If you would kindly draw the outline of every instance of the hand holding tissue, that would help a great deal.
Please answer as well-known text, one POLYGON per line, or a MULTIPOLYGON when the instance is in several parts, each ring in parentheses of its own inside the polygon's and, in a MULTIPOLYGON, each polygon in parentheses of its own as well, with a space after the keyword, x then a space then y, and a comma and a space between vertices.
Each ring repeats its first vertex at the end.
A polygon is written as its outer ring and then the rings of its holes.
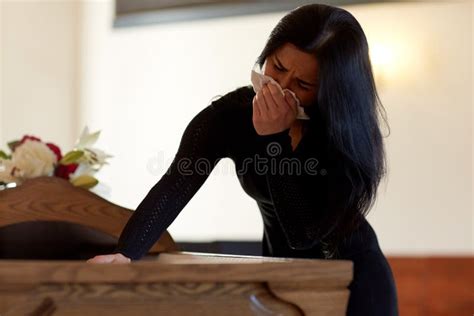
MULTIPOLYGON (((303 107, 300 105, 300 101, 294 92, 288 89, 284 89, 271 77, 258 72, 254 69, 252 69, 251 76, 251 80, 255 93, 258 93, 263 87, 267 83, 271 83, 277 86, 280 91, 284 95, 286 91, 290 93, 296 101, 297 107, 298 112, 296 118, 299 119, 309 120, 310 118, 305 112, 303 107)), ((265 64, 263 68, 264 70, 265 64)))

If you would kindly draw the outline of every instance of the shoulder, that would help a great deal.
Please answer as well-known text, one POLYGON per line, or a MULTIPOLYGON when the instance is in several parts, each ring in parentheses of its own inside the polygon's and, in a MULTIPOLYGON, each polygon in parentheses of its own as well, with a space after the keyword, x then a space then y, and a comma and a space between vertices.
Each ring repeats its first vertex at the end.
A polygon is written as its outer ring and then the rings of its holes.
POLYGON ((248 108, 252 104, 252 100, 255 95, 254 88, 250 85, 239 87, 229 92, 224 95, 220 96, 212 102, 210 106, 213 110, 226 112, 227 111, 237 111, 240 109, 248 108))
POLYGON ((253 90, 252 86, 247 86, 239 87, 223 95, 218 95, 214 97, 210 104, 200 110, 194 117, 192 121, 196 121, 211 120, 218 117, 218 118, 222 119, 222 116, 227 116, 232 117, 232 115, 235 115, 252 105, 252 100, 255 93, 253 90))
POLYGON ((220 121, 226 117, 232 120, 232 118, 236 119, 235 115, 244 114, 244 112, 252 111, 252 101, 255 94, 252 86, 248 85, 248 86, 239 87, 225 94, 214 97, 210 104, 209 104, 198 112, 194 117, 192 121, 207 121, 216 118, 220 121))
POLYGON ((245 127, 244 126, 252 123, 252 101, 255 93, 251 85, 239 87, 223 95, 217 96, 211 103, 196 114, 192 121, 203 123, 216 132, 237 132, 245 127))
POLYGON ((199 135, 203 138, 205 142, 213 143, 217 146, 227 146, 231 143, 235 142, 239 139, 246 137, 248 131, 252 131, 252 100, 255 93, 252 86, 241 86, 215 99, 208 105, 196 114, 188 124, 185 130, 185 137, 199 135))

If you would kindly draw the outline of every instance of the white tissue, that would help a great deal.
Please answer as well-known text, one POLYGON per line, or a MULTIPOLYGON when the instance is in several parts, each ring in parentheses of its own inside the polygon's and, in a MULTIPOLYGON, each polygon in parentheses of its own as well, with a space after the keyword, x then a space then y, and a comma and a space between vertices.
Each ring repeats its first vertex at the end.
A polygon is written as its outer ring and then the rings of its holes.
MULTIPOLYGON (((304 108, 300 105, 300 101, 294 92, 288 89, 284 89, 271 77, 259 72, 255 70, 255 66, 251 73, 251 80, 255 93, 261 90, 264 85, 269 82, 276 85, 281 92, 284 97, 286 90, 292 95, 296 102, 298 112, 296 118, 299 119, 303 119, 307 120, 311 118, 304 112, 304 108)), ((266 64, 266 60, 262 68, 262 72, 264 71, 266 64)))

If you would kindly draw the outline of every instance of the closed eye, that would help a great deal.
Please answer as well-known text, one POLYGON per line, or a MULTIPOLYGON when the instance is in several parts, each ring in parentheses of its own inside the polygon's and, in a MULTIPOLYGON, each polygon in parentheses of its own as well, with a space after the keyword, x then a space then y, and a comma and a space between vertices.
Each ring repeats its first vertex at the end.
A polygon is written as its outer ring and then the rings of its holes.
POLYGON ((310 90, 310 89, 304 86, 300 83, 299 84, 299 85, 302 89, 307 91, 310 90))
MULTIPOLYGON (((281 67, 276 63, 273 64, 275 69, 281 72, 283 72, 287 70, 282 67, 281 67)), ((306 91, 309 91, 310 89, 306 87, 300 82, 299 84, 300 88, 301 88, 306 91)))
POLYGON ((274 67, 279 71, 283 71, 286 70, 282 68, 275 64, 274 63, 274 67))

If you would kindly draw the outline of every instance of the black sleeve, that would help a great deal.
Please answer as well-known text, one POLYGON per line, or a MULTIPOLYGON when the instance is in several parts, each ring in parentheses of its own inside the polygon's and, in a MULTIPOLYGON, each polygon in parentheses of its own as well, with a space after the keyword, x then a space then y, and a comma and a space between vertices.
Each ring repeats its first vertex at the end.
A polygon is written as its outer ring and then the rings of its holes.
POLYGON ((237 102, 241 90, 237 89, 218 99, 202 110, 190 121, 183 133, 178 150, 171 164, 166 172, 161 178, 151 189, 136 209, 123 230, 114 252, 123 254, 133 260, 137 260, 144 256, 178 215, 206 180, 220 159, 227 156, 227 143, 230 136, 226 133, 229 129, 227 120, 229 116, 228 109, 233 106, 232 102, 237 102))
POLYGON ((304 250, 312 248, 322 241, 325 236, 332 232, 336 225, 341 214, 336 208, 338 207, 337 186, 342 186, 341 169, 324 159, 316 159, 319 164, 316 168, 305 166, 305 160, 298 160, 300 168, 290 167, 291 163, 284 164, 283 161, 289 162, 297 158, 293 154, 289 129, 281 132, 267 135, 259 135, 259 139, 262 156, 268 159, 269 166, 266 178, 278 220, 285 235, 288 245, 292 249, 304 250), (271 169, 271 161, 276 168, 271 169))

